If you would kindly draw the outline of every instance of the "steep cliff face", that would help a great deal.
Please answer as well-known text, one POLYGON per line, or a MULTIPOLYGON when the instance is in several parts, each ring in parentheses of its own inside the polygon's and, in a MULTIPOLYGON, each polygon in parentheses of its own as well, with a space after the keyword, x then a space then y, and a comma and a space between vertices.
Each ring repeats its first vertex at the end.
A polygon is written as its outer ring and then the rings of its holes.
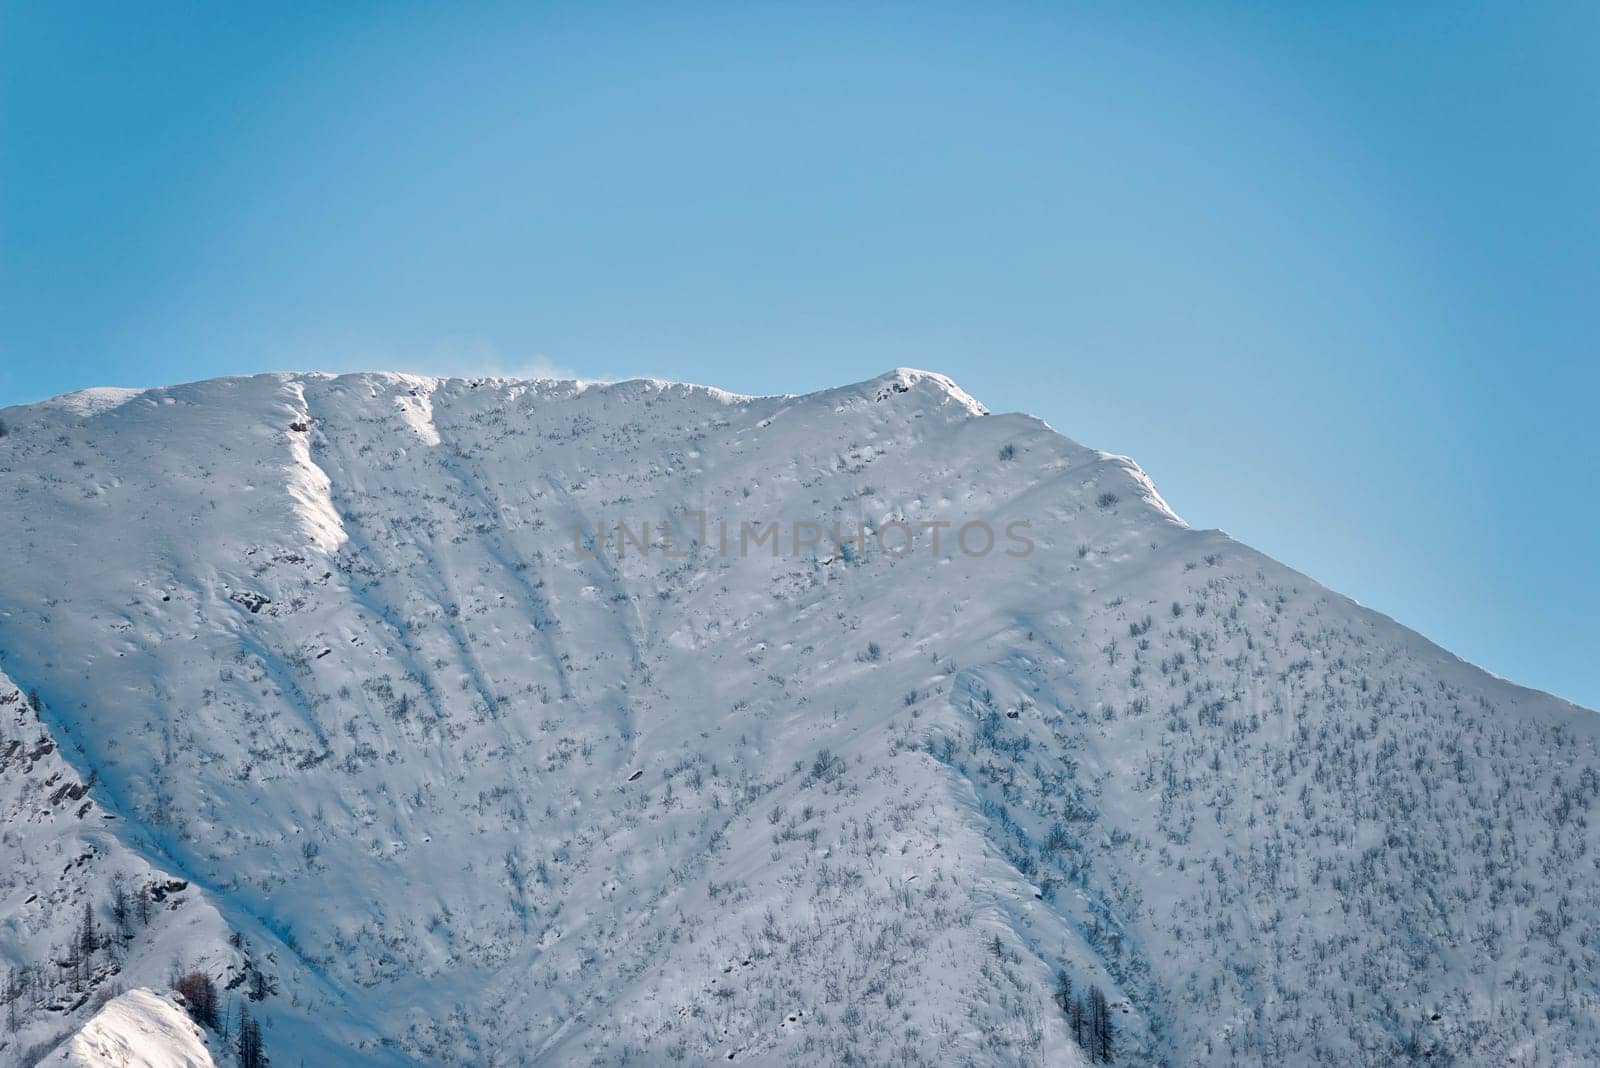
MULTIPOLYGON (((1053 994, 1056 973, 1106 992, 1122 1061, 1379 1063, 1410 1055, 1557 1063, 1595 1057, 1597 896, 1588 813, 1600 791, 1594 714, 1494 678, 1221 534, 1185 527, 1133 462, 1082 448, 1029 417, 991 414, 940 375, 903 371, 808 397, 746 398, 684 385, 437 380, 397 375, 271 375, 138 392, 98 391, 4 412, 12 433, 0 442, 0 662, 18 686, 38 691, 43 724, 14 696, 5 721, 56 751, 0 771, 6 805, 0 948, 73 984, 48 958, 91 906, 108 923, 112 879, 183 882, 188 942, 141 928, 120 952, 119 975, 144 967, 161 986, 178 955, 259 998, 269 1052, 458 1063, 658 1061, 1076 1063, 1085 1055, 1053 994), (93 840, 99 858, 70 871, 23 858, 93 840), (83 789, 69 810, 39 775, 83 789), (58 894, 47 924, 25 897, 58 894)), ((31 1039, 82 1016, 18 997, 31 1039)))

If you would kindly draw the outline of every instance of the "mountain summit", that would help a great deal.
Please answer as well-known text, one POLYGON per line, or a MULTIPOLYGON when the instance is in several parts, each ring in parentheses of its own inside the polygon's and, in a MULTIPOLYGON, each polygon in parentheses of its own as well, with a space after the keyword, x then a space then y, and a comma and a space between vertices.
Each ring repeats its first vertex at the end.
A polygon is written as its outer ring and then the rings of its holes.
POLYGON ((1082 447, 1026 415, 992 414, 943 375, 905 370, 807 396, 749 397, 680 384, 274 374, 139 391, 99 389, 5 411, 0 460, 0 955, 7 970, 0 1063, 30 1063, 71 1036, 121 987, 142 1007, 177 976, 198 1019, 213 987, 222 1020, 249 1014, 275 1064, 974 1064, 1593 1063, 1600 1060, 1597 717, 1494 677, 1222 534, 1185 526, 1133 461, 1082 447))

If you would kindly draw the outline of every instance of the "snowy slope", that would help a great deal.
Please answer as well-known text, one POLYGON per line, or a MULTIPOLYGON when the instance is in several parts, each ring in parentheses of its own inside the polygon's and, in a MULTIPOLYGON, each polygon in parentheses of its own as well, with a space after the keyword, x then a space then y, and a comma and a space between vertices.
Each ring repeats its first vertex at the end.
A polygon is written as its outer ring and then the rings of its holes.
POLYGON ((0 971, 5 1019, 0 1055, 50 1047, 92 1011, 95 992, 131 982, 163 986, 176 962, 225 977, 237 973, 242 960, 228 941, 229 929, 205 895, 151 862, 139 847, 142 836, 96 803, 91 780, 80 778, 60 753, 22 692, 0 673, 0 809, 4 830, 0 840, 0 971), (86 906, 94 910, 100 945, 90 953, 81 953, 78 944, 86 906), (120 922, 108 907, 120 890, 124 903, 120 922))
MULTIPOLYGON (((506 1064, 658 1062, 1079 1063, 1049 983, 1058 968, 1112 996, 1124 1063, 1386 1063, 1405 1057, 1576 1064, 1597 1059, 1593 805, 1600 786, 1594 714, 1494 678, 1219 533, 1185 527, 1133 462, 1082 448, 1026 416, 992 415, 943 377, 906 370, 808 397, 750 398, 685 386, 274 374, 139 392, 99 390, 2 413, 12 433, 0 441, 0 668, 39 696, 45 730, 109 821, 100 840, 178 881, 220 924, 188 953, 226 983, 248 972, 274 1059, 506 1064), (857 547, 792 542, 801 523, 883 530, 857 547), (999 535, 994 552, 969 556, 954 533, 977 520, 999 535), (740 524, 778 524, 782 544, 738 552, 740 524), (650 552, 615 534, 650 522, 650 552)), ((27 934, 23 899, 61 870, 36 864, 0 902, 0 950, 24 964, 76 929, 81 899, 107 906, 110 870, 67 874, 49 935, 27 934)), ((45 832, 12 807, 0 862, 38 852, 45 832)), ((31 1035, 72 1016, 24 997, 31 1035)), ((171 974, 169 950, 124 955, 171 974)))
POLYGON ((202 1029, 190 1020, 181 1007, 145 988, 132 990, 109 1001, 79 1031, 41 1063, 66 1068, 214 1068, 215 1062, 207 1047, 202 1029))

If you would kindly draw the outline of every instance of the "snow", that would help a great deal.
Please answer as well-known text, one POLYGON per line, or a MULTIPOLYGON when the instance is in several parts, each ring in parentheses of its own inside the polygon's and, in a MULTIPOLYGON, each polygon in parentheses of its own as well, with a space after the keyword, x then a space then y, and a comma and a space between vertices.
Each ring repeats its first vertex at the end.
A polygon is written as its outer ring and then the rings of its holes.
POLYGON ((238 951, 228 944, 228 926, 211 902, 149 858, 144 837, 97 803, 88 782, 74 772, 20 690, 0 672, 0 815, 5 835, 0 840, 0 969, 17 978, 23 965, 64 960, 86 905, 121 883, 129 894, 146 896, 148 913, 143 920, 130 923, 127 938, 92 961, 75 980, 67 968, 46 967, 34 995, 43 1011, 29 1018, 19 1010, 17 1032, 0 1039, 0 1064, 5 1064, 7 1047, 18 1049, 49 1043, 61 1034, 61 1025, 92 1011, 92 993, 106 983, 166 984, 175 960, 226 975, 240 964, 238 951))
POLYGON ((84 1022, 106 983, 164 988, 176 964, 201 971, 260 1017, 274 1063, 775 1063, 1080 1064, 1049 987, 1058 967, 1117 1004, 1124 1063, 1377 1063, 1426 1053, 1460 1062, 1579 1063, 1598 1059, 1595 715, 1493 677, 1222 534, 1183 525, 1134 461, 1081 447, 1030 416, 991 413, 943 375, 904 369, 806 396, 746 397, 686 384, 275 373, 6 410, 0 460, 0 787, 0 957, 30 976, 17 1038, 0 1031, 0 1060, 84 1022), (114 876, 135 889, 184 885, 74 974, 61 966, 87 903, 106 929, 114 876), (783 552, 721 553, 685 514, 781 527, 783 552), (968 556, 954 537, 962 524, 1027 522, 1032 554, 968 556), (651 551, 576 552, 572 532, 649 524, 651 551), (868 530, 865 551, 791 548, 796 523, 868 530), (899 520, 919 529, 914 552, 880 552, 871 532, 899 520))
POLYGON ((46 401, 41 405, 62 409, 74 415, 87 417, 107 412, 140 395, 143 390, 113 387, 95 387, 62 395, 46 401))
POLYGON ((179 1006, 147 989, 135 989, 112 999, 65 1044, 41 1063, 79 1068, 213 1068, 215 1063, 206 1045, 201 1028, 194 1024, 179 1006))

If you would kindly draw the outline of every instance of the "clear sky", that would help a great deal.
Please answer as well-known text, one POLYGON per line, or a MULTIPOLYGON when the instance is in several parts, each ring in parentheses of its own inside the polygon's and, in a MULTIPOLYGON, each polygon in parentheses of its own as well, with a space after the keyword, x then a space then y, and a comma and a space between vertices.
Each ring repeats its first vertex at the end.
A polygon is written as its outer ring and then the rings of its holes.
POLYGON ((268 369, 401 369, 451 374, 559 369, 588 377, 660 376, 751 392, 805 392, 907 365, 945 371, 994 409, 1031 411, 1082 443, 1135 456, 1192 524, 1220 527, 1502 674, 1600 708, 1600 451, 1593 424, 1600 384, 1600 4, 582 4, 79 5, 0 0, 0 406, 96 384, 149 385, 268 369))

